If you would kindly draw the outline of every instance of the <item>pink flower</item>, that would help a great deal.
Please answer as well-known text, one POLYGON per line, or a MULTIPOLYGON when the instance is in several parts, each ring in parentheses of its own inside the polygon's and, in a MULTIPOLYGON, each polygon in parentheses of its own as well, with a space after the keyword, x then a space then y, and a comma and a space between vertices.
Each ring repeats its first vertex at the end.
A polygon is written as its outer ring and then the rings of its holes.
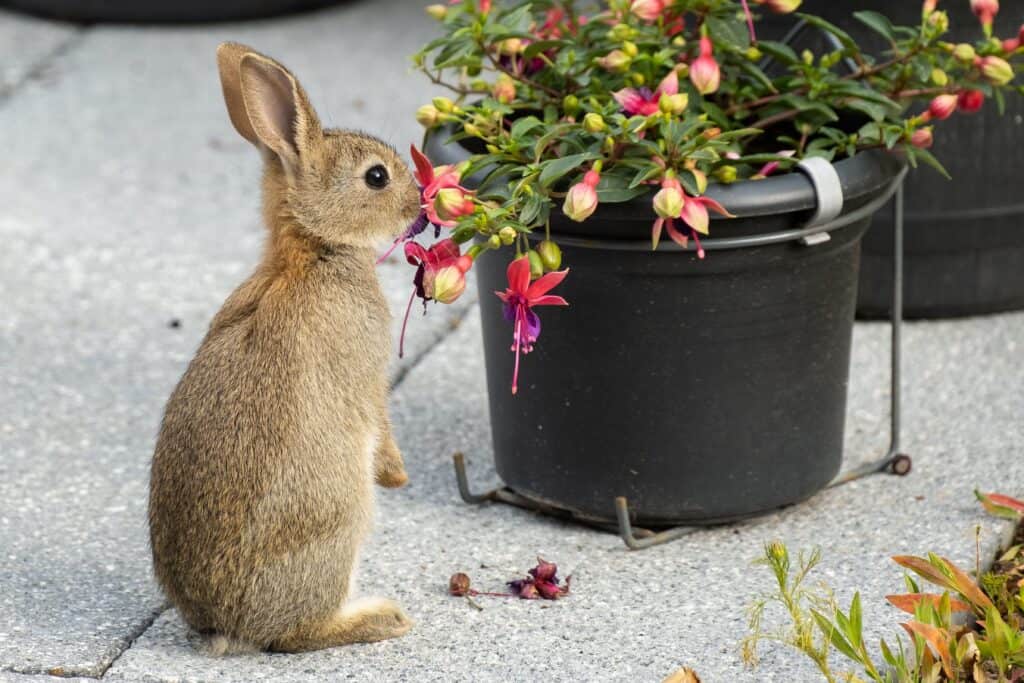
POLYGON ((644 21, 651 22, 657 21, 664 11, 666 7, 666 0, 633 0, 630 6, 630 11, 639 18, 644 21))
POLYGON ((663 228, 667 231, 671 239, 681 246, 686 247, 690 238, 677 228, 675 221, 681 219, 690 229, 690 233, 697 245, 698 258, 704 258, 705 252, 701 246, 697 233, 707 234, 709 222, 708 208, 728 217, 733 217, 717 202, 704 196, 696 197, 688 196, 677 179, 669 177, 662 181, 662 189, 655 195, 654 206, 657 217, 652 226, 652 250, 657 249, 663 228), (677 214, 675 208, 680 207, 677 214))
POLYGON ((984 27, 991 27, 994 18, 999 10, 999 4, 998 0, 970 0, 971 9, 984 27))
POLYGON ((660 100, 662 95, 674 95, 678 93, 679 86, 677 73, 673 70, 661 81, 653 93, 648 88, 625 88, 613 93, 613 97, 622 107, 624 113, 628 115, 637 115, 648 116, 658 113, 660 100))
POLYGON ((983 107, 985 99, 984 93, 978 90, 963 90, 958 97, 958 105, 961 112, 968 113, 976 113, 983 107))
POLYGON ((446 304, 456 300, 466 288, 464 274, 471 268, 473 261, 469 255, 462 255, 458 244, 449 238, 440 241, 426 249, 416 242, 406 242, 405 253, 408 263, 417 266, 413 281, 414 287, 407 306, 400 335, 399 358, 404 355, 404 337, 413 301, 417 297, 422 298, 425 312, 427 301, 436 300, 446 304))
POLYGON ((494 292, 504 303, 504 318, 513 324, 513 345, 511 349, 516 354, 512 385, 512 394, 517 393, 520 353, 527 353, 531 352, 540 332, 541 327, 539 318, 531 308, 535 306, 550 305, 568 306, 567 301, 563 297, 546 294, 560 283, 568 273, 568 269, 543 275, 531 284, 529 257, 523 256, 512 261, 507 269, 508 287, 504 292, 494 292))
POLYGON ((713 93, 719 88, 721 75, 719 66, 713 55, 713 48, 711 40, 706 36, 702 36, 700 42, 700 55, 690 66, 689 76, 692 83, 701 94, 705 95, 713 93))
POLYGON ((598 198, 596 188, 601 178, 597 171, 589 170, 582 181, 572 186, 565 198, 563 206, 563 213, 571 219, 578 222, 584 221, 595 211, 598 204, 598 198))
POLYGON ((958 96, 951 94, 944 94, 935 97, 930 104, 927 113, 929 119, 944 120, 948 118, 956 111, 958 104, 958 96))
POLYGON ((460 185, 461 176, 456 167, 449 165, 434 168, 425 155, 413 146, 409 149, 416 168, 414 176, 422 187, 421 194, 422 204, 431 223, 440 226, 451 227, 455 225, 455 218, 473 211, 467 209, 473 193, 460 185), (455 192, 446 192, 441 200, 441 207, 437 201, 443 190, 455 190, 455 192))

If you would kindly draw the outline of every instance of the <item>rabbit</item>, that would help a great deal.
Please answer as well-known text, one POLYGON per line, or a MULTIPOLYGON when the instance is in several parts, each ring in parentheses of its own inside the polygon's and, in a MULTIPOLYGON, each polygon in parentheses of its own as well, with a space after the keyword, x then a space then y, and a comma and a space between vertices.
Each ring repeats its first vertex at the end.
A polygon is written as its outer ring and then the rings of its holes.
POLYGON ((390 313, 375 272, 375 245, 394 238, 420 214, 420 190, 397 153, 380 140, 362 133, 322 128, 298 80, 279 63, 238 43, 223 43, 216 53, 228 116, 239 134, 258 148, 263 158, 263 216, 269 232, 259 267, 227 298, 166 406, 152 460, 148 514, 155 575, 166 596, 214 654, 261 650, 296 652, 401 637, 413 623, 396 602, 379 598, 352 599, 359 547, 370 529, 375 484, 400 488, 409 480, 387 416, 390 313))

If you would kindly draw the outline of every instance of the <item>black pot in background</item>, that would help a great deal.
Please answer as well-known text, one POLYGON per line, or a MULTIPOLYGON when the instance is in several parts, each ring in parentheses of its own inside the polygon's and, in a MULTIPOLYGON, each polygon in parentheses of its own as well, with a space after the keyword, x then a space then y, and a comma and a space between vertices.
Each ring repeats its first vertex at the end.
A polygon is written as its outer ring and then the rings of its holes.
MULTIPOLYGON (((823 488, 838 472, 842 457, 850 346, 859 267, 859 244, 871 217, 833 232, 829 243, 809 247, 793 242, 753 248, 710 251, 703 261, 690 252, 616 249, 616 243, 649 239, 652 216, 649 196, 625 204, 602 205, 583 225, 553 216, 552 237, 561 244, 569 276, 555 292, 569 299, 569 309, 539 308, 543 328, 535 351, 522 358, 517 396, 510 391, 514 360, 511 329, 493 292, 505 289, 509 253, 482 254, 475 266, 479 287, 496 469, 507 485, 521 494, 593 520, 614 521, 614 497, 626 496, 638 522, 652 526, 723 521, 768 511, 806 498, 823 488)), ((712 238, 765 233, 803 226, 816 202, 812 185, 796 173, 764 180, 711 187, 707 193, 743 219, 712 222, 712 238)), ((892 155, 874 151, 837 164, 849 212, 883 196, 902 166, 892 155)), ((436 163, 456 163, 463 153, 456 145, 443 146, 435 135, 427 144, 427 155, 436 163)))
POLYGON ((54 19, 77 22, 181 23, 221 21, 249 19, 309 10, 334 4, 339 0, 0 0, 0 6, 54 19))
MULTIPOLYGON (((1024 308, 1024 200, 1021 195, 1019 148, 1024 142, 1024 96, 1007 94, 1005 116, 1000 116, 995 101, 987 101, 980 114, 957 116, 936 124, 934 152, 954 178, 950 182, 928 166, 910 173, 906 184, 904 313, 907 318, 933 318, 990 313, 1024 308)), ((858 316, 877 317, 888 315, 892 290, 891 237, 891 211, 880 211, 863 244, 858 316)), ((886 14, 895 24, 916 25, 920 19, 921 3, 916 1, 868 0, 845 2, 834 0, 805 0, 800 10, 819 15, 843 28, 876 55, 887 47, 876 34, 852 17, 854 11, 871 10, 886 14)), ((950 41, 977 39, 982 31, 966 0, 938 4, 939 9, 948 11, 951 21, 950 41)), ((1024 19, 1024 1, 1003 2, 995 23, 995 35, 1006 38, 1015 36, 1024 19)), ((758 34, 763 38, 780 39, 794 18, 766 17, 758 34)))

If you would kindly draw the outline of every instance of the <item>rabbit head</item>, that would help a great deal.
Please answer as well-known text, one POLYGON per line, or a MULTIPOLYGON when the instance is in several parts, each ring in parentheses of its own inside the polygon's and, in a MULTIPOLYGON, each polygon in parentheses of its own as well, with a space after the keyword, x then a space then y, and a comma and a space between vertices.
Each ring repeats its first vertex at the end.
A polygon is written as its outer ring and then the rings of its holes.
POLYGON ((244 45, 223 42, 217 52, 221 82, 230 119, 238 133, 261 151, 267 165, 266 190, 279 196, 274 211, 287 213, 311 236, 329 245, 371 246, 401 233, 420 213, 420 193, 410 171, 393 148, 374 137, 357 132, 323 128, 299 81, 284 66, 244 45))

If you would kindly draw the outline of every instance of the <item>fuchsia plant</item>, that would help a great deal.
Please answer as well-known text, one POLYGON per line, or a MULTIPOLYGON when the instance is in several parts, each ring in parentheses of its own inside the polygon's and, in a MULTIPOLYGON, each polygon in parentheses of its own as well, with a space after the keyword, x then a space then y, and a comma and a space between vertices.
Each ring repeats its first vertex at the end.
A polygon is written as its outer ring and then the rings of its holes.
POLYGON ((416 148, 412 153, 423 192, 424 216, 402 236, 409 262, 416 266, 414 297, 449 303, 462 295, 466 274, 478 256, 507 247, 514 251, 507 289, 500 296, 513 331, 517 384, 519 357, 535 345, 541 325, 533 306, 566 301, 547 292, 565 277, 560 250, 549 232, 553 212, 573 221, 588 221, 604 204, 650 197, 652 249, 658 249, 662 234, 703 259, 700 236, 710 233, 709 211, 729 218, 729 210, 705 195, 710 178, 720 183, 755 180, 788 171, 804 157, 840 158, 878 147, 942 168, 928 151, 939 134, 932 127, 958 113, 976 113, 991 97, 1001 104, 1005 93, 1024 91, 1014 83, 1024 32, 1002 40, 992 34, 998 0, 968 0, 981 28, 978 42, 948 43, 949 19, 936 0, 923 1, 920 25, 900 28, 876 12, 856 12, 854 17, 884 38, 889 47, 879 55, 867 55, 846 32, 814 15, 798 15, 818 30, 831 34, 837 47, 820 54, 757 38, 756 24, 764 13, 792 13, 801 0, 606 0, 602 2, 453 0, 426 10, 443 25, 443 34, 415 56, 415 64, 435 83, 453 92, 456 98, 439 97, 417 110, 417 119, 431 134, 465 142, 478 152, 462 165, 434 167, 416 148), (428 248, 416 244, 429 224, 449 231, 443 242, 428 248), (546 239, 530 243, 532 230, 544 229, 546 239))

